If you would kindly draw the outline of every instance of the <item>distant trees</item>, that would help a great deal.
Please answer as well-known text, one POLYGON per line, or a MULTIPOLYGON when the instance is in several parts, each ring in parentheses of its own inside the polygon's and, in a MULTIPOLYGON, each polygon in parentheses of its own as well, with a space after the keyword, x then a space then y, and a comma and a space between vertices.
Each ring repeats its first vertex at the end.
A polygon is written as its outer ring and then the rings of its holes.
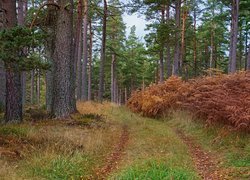
MULTIPOLYGON (((4 84, 7 79, 6 88, 0 85, 0 109, 6 98, 6 121, 21 121, 22 115, 20 109, 25 104, 42 104, 46 102, 46 109, 54 118, 61 118, 68 117, 71 113, 76 111, 76 100, 97 100, 101 102, 106 99, 119 104, 125 103, 133 91, 144 88, 151 83, 159 83, 173 75, 181 76, 186 79, 205 74, 211 75, 216 71, 233 73, 242 69, 250 69, 249 31, 250 27, 250 6, 247 0, 220 1, 216 0, 193 0, 189 1, 173 0, 165 1, 135 0, 127 4, 117 0, 105 1, 95 0, 91 1, 85 0, 46 0, 34 1, 24 0, 14 1, 0 1, 0 22, 1 38, 5 38, 3 32, 15 33, 19 31, 25 35, 22 40, 22 47, 13 55, 19 55, 22 63, 6 60, 5 51, 1 51, 0 74, 0 83, 4 84), (148 33, 143 41, 135 35, 136 28, 131 26, 128 36, 126 36, 126 27, 123 21, 123 16, 124 12, 143 14, 148 22, 147 27, 148 33), (36 43, 31 43, 25 36, 30 35, 36 43), (31 26, 37 30, 28 31, 26 26, 31 26), (24 26, 20 29, 16 28, 17 24, 24 26), (27 60, 32 58, 36 65, 27 60), (44 37, 38 38, 37 33, 44 37), (51 68, 44 64, 49 63, 51 68), (231 30, 227 27, 231 25, 231 30)), ((0 44, 3 48, 5 39, 2 39, 0 44)), ((11 53, 15 52, 16 47, 12 46, 11 53)))

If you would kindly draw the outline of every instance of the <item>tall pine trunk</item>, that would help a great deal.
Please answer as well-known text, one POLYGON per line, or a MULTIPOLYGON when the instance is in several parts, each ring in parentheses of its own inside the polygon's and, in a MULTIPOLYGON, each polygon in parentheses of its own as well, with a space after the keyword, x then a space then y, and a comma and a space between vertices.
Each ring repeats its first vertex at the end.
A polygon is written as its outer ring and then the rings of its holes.
POLYGON ((116 57, 114 53, 112 54, 111 71, 111 102, 115 102, 115 90, 116 82, 115 84, 116 78, 116 72, 115 74, 116 70, 116 57))
POLYGON ((81 76, 81 71, 82 65, 81 67, 82 49, 82 23, 83 11, 82 13, 83 5, 82 0, 80 0, 78 1, 77 14, 77 18, 75 34, 74 49, 74 55, 76 74, 76 93, 77 99, 78 101, 81 97, 81 76))
MULTIPOLYGON (((167 74, 167 78, 169 78, 172 74, 172 69, 171 56, 170 47, 169 38, 166 42, 166 64, 167 68, 166 66, 167 74)), ((170 9, 168 4, 166 7, 166 23, 169 23, 170 17, 170 9)))
POLYGON ((73 52, 73 0, 58 0, 58 4, 60 8, 58 11, 58 15, 56 20, 55 47, 53 54, 53 70, 52 74, 53 78, 52 104, 52 109, 51 114, 56 118, 61 118, 68 117, 72 112, 76 110, 75 106, 76 108, 74 97, 75 92, 74 87, 72 84, 74 81, 73 76, 74 70, 73 52))
POLYGON ((99 79, 99 86, 98 97, 98 101, 101 102, 103 101, 104 85, 104 68, 106 56, 106 29, 107 13, 107 2, 108 1, 104 0, 104 4, 103 17, 103 22, 102 35, 102 39, 101 56, 100 64, 99 79))
MULTIPOLYGON (((5 71, 4 64, 0 59, 0 85, 1 83, 0 90, 0 111, 3 110, 4 110, 5 104, 5 96, 6 88, 5 83, 6 85, 5 76, 5 71)), ((0 11, 0 29, 1 31, 4 27, 4 24, 3 24, 5 16, 4 18, 4 11, 0 11)), ((2 1, 0 1, 0 9, 2 9, 2 1)))
MULTIPOLYGON (((46 73, 46 110, 51 113, 52 107, 53 87, 53 77, 52 72, 54 72, 54 64, 52 60, 53 58, 53 54, 55 47, 55 22, 56 16, 55 18, 55 13, 57 9, 53 6, 49 6, 48 8, 47 23, 47 31, 49 36, 48 37, 46 40, 45 46, 45 50, 47 58, 47 60, 51 62, 51 66, 50 70, 47 70, 46 73)), ((47 0, 48 3, 54 3, 54 0, 47 0)))
POLYGON ((88 0, 84 0, 84 10, 83 27, 83 55, 82 72, 82 91, 81 98, 84 102, 85 101, 88 99, 88 89, 87 78, 88 80, 87 72, 88 54, 88 45, 87 47, 88 41, 88 33, 87 35, 88 29, 88 0))
MULTIPOLYGON (((6 100, 5 117, 5 121, 6 123, 17 122, 21 122, 22 120, 22 102, 21 73, 16 69, 18 68, 16 64, 12 63, 5 63, 6 73, 6 100)), ((16 1, 14 0, 10 0, 6 1, 3 1, 2 4, 3 9, 5 9, 5 13, 4 15, 6 19, 4 26, 4 28, 9 29, 14 28, 17 24, 16 3, 16 1)))
POLYGON ((194 69, 194 76, 197 76, 197 41, 196 32, 197 16, 196 7, 194 7, 194 12, 193 16, 194 20, 194 29, 193 44, 193 53, 194 69))
POLYGON ((232 20, 231 25, 230 46, 229 55, 229 59, 228 72, 231 73, 235 73, 236 71, 236 64, 237 46, 238 26, 239 8, 239 0, 232 0, 231 18, 232 20))
POLYGON ((180 31, 179 33, 180 27, 180 20, 181 4, 181 0, 176 0, 175 3, 175 22, 176 26, 175 39, 175 48, 174 52, 175 50, 174 58, 173 71, 173 75, 178 75, 179 73, 179 69, 180 65, 179 67, 180 59, 180 31))
MULTIPOLYGON (((163 82, 164 80, 164 44, 165 43, 161 44, 159 55, 160 61, 159 66, 160 64, 160 69, 159 67, 160 71, 159 74, 160 78, 160 82, 163 82)), ((161 23, 164 24, 165 22, 165 7, 163 7, 161 11, 161 23)))
MULTIPOLYGON (((19 0, 18 3, 18 17, 17 15, 18 25, 20 26, 24 26, 26 13, 27 13, 27 0, 19 0)), ((22 72, 21 77, 22 94, 23 107, 24 107, 26 99, 26 72, 22 72)))
POLYGON ((88 101, 91 101, 92 99, 92 53, 93 39, 92 24, 90 19, 89 24, 89 32, 90 36, 89 41, 89 67, 88 82, 88 101))

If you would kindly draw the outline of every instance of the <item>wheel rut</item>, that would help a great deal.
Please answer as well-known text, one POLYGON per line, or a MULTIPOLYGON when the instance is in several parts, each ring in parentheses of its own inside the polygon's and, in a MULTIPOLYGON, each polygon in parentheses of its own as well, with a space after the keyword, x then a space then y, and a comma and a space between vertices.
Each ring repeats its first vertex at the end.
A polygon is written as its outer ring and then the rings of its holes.
POLYGON ((120 136, 119 141, 114 147, 111 153, 106 157, 106 161, 104 165, 96 170, 94 176, 89 179, 106 179, 109 174, 113 171, 118 168, 118 165, 121 160, 127 145, 129 140, 129 135, 128 126, 124 125, 122 128, 122 132, 120 136))
POLYGON ((202 147, 195 142, 196 141, 182 132, 183 131, 177 130, 176 132, 178 136, 187 146, 190 154, 193 160, 196 169, 201 178, 205 180, 221 180, 228 179, 227 177, 226 179, 226 174, 222 173, 220 168, 219 167, 219 163, 216 157, 213 156, 210 152, 206 152, 202 147))

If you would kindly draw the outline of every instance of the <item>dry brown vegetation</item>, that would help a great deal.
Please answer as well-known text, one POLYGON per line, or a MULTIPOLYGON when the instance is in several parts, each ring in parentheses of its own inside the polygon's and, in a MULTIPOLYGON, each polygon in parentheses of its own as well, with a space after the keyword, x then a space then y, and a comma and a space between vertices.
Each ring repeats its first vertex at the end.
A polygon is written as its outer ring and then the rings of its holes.
POLYGON ((104 164, 106 160, 106 154, 112 151, 112 147, 119 139, 121 128, 119 124, 114 124, 107 118, 103 112, 109 108, 106 104, 98 105, 95 103, 78 103, 78 109, 80 113, 72 115, 71 119, 65 120, 49 120, 44 119, 44 113, 37 110, 29 110, 26 114, 26 120, 23 124, 11 125, 5 125, 0 127, 0 162, 4 165, 0 167, 0 176, 5 177, 2 179, 39 179, 43 178, 48 179, 86 179, 94 173, 95 169, 104 164), (33 120, 34 112, 36 118, 33 120))
POLYGON ((204 77, 190 80, 186 82, 177 77, 172 77, 163 83, 152 85, 143 91, 135 92, 129 100, 127 104, 128 107, 135 112, 138 112, 145 116, 154 117, 159 117, 166 114, 173 109, 186 109, 192 112, 201 119, 205 119, 208 124, 217 123, 217 122, 229 125, 237 129, 250 131, 250 72, 241 72, 237 74, 227 75, 219 75, 211 77, 204 77))

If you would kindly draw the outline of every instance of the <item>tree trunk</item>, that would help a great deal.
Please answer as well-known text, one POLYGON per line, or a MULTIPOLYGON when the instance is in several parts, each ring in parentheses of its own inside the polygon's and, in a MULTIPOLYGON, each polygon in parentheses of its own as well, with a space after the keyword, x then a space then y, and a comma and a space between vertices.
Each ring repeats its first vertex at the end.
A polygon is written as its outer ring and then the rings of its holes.
MULTIPOLYGON (((47 30, 49 37, 46 39, 45 50, 47 58, 48 59, 46 60, 51 62, 51 66, 50 70, 47 70, 46 73, 46 110, 49 112, 51 112, 52 108, 52 104, 53 88, 53 77, 52 72, 54 72, 54 64, 52 60, 53 58, 53 54, 55 47, 55 13, 54 13, 56 10, 54 6, 49 6, 48 8, 47 23, 48 21, 47 30)), ((49 0, 46 2, 51 3, 55 2, 53 1, 55 0, 49 0)))
POLYGON ((74 97, 75 91, 72 82, 74 82, 73 76, 74 70, 74 62, 72 62, 73 56, 73 24, 73 0, 59 0, 57 4, 61 7, 58 11, 58 15, 56 20, 55 47, 53 54, 53 73, 52 71, 53 79, 53 84, 52 105, 52 109, 51 114, 56 118, 64 118, 69 116, 72 112, 76 110, 75 107, 75 102, 74 97))
POLYGON ((102 41, 101 56, 100 66, 99 77, 99 85, 98 98, 99 102, 102 102, 103 100, 104 84, 104 68, 106 56, 106 29, 107 13, 107 2, 108 1, 104 0, 104 4, 103 19, 102 37, 102 41))
POLYGON ((34 99, 35 85, 35 70, 32 70, 31 73, 31 94, 30 101, 31 99, 31 104, 34 104, 34 99))
POLYGON ((164 62, 163 58, 164 60, 163 54, 163 50, 161 50, 160 53, 159 57, 160 56, 159 64, 160 66, 159 70, 160 82, 161 84, 164 80, 164 65, 163 60, 164 62))
POLYGON ((248 49, 247 60, 247 70, 250 70, 250 44, 249 44, 248 48, 249 47, 248 49))
MULTIPOLYGON (((22 120, 22 101, 21 74, 20 72, 16 70, 17 66, 16 64, 12 63, 5 63, 6 73, 6 102, 5 117, 5 121, 6 123, 11 122, 21 122, 22 120)), ((7 1, 3 1, 2 4, 3 9, 5 9, 5 16, 6 20, 3 28, 10 29, 17 25, 16 2, 15 0, 9 0, 7 1)))
MULTIPOLYGON (((0 59, 0 85, 1 83, 0 90, 0 111, 3 111, 4 110, 5 102, 5 96, 6 88, 5 83, 6 85, 5 76, 5 71, 4 64, 0 59)), ((4 12, 2 11, 0 11, 0 29, 1 31, 4 27, 4 23, 3 25, 4 19, 4 12)), ((0 1, 0 9, 2 9, 2 1, 0 1)))
POLYGON ((91 101, 92 99, 92 53, 93 39, 92 24, 90 19, 89 26, 89 31, 90 37, 89 41, 90 39, 89 46, 89 68, 88 83, 88 101, 91 101))
POLYGON ((81 82, 82 75, 81 77, 81 72, 82 64, 81 66, 82 50, 82 18, 83 14, 82 9, 83 9, 82 0, 80 0, 78 1, 77 14, 77 19, 75 35, 74 48, 74 57, 77 74, 76 75, 76 91, 77 99, 78 101, 81 97, 81 82))
POLYGON ((112 54, 111 71, 111 102, 115 102, 115 87, 116 73, 115 74, 116 68, 116 57, 114 53, 112 54))
MULTIPOLYGON (((18 25, 20 26, 24 26, 26 13, 27 13, 27 0, 26 1, 24 0, 19 0, 18 3, 18 17, 17 15, 18 25)), ((26 99, 26 72, 22 72, 21 77, 22 94, 22 99, 23 107, 24 107, 26 99)))
POLYGON ((237 46, 237 41, 238 29, 238 25, 239 7, 239 0, 232 0, 231 19, 232 17, 231 28, 230 46, 229 55, 229 59, 228 72, 231 73, 235 73, 236 71, 236 64, 237 46))
POLYGON ((82 73, 82 91, 81 98, 84 102, 85 101, 88 99, 88 89, 87 78, 88 80, 87 72, 88 54, 87 39, 88 39, 87 35, 88 29, 88 0, 84 0, 84 11, 83 28, 83 56, 82 73))
POLYGON ((175 37, 175 51, 174 58, 173 71, 173 75, 178 75, 179 73, 180 54, 180 31, 179 33, 180 25, 180 16, 181 4, 181 0, 176 0, 175 3, 175 12, 176 10, 175 17, 176 28, 175 37))
POLYGON ((186 25, 186 21, 188 13, 186 9, 185 9, 182 14, 182 23, 181 38, 181 46, 180 61, 180 69, 182 72, 183 65, 184 60, 185 62, 185 39, 186 25))
POLYGON ((40 71, 38 68, 37 73, 37 103, 39 107, 40 105, 40 94, 41 86, 40 77, 41 79, 40 75, 40 71))
POLYGON ((196 6, 194 10, 194 16, 193 14, 194 18, 194 30, 193 43, 194 47, 193 45, 193 56, 194 60, 193 58, 194 62, 194 74, 196 78, 197 74, 197 45, 196 30, 196 23, 197 19, 195 18, 197 18, 196 13, 196 6))
MULTIPOLYGON (((166 41, 166 64, 167 68, 166 66, 167 74, 167 78, 169 78, 172 74, 172 67, 171 58, 170 49, 170 45, 168 41, 166 41)), ((170 9, 168 4, 166 7, 166 22, 169 23, 170 17, 170 9)))

